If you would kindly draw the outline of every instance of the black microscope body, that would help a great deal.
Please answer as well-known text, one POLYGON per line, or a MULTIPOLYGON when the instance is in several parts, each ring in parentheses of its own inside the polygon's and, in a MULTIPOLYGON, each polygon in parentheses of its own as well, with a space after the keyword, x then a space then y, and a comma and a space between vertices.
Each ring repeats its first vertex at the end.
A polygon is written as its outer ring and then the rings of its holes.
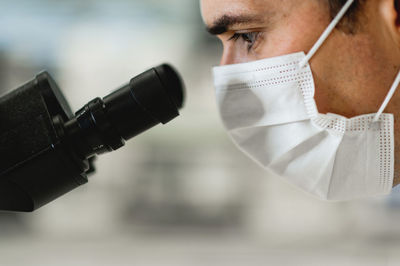
POLYGON ((123 146, 124 142, 160 123, 165 124, 179 115, 178 109, 183 106, 183 85, 178 73, 170 66, 165 64, 151 69, 132 79, 129 84, 102 98, 95 98, 74 114, 68 104, 59 88, 47 72, 42 72, 30 81, 0 98, 0 210, 19 211, 32 211, 46 204, 81 185, 88 182, 87 175, 94 171, 93 162, 97 155, 115 150, 123 146))

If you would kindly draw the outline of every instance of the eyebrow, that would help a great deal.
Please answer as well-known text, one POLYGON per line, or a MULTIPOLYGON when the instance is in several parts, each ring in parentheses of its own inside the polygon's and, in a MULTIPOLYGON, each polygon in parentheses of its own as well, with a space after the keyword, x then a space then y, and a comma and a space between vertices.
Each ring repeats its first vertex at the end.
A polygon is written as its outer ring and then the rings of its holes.
POLYGON ((229 28, 235 25, 240 24, 247 24, 251 23, 262 22, 264 21, 261 17, 244 15, 223 15, 215 21, 211 27, 206 27, 207 32, 208 32, 213 35, 219 35, 224 33, 228 31, 229 28))

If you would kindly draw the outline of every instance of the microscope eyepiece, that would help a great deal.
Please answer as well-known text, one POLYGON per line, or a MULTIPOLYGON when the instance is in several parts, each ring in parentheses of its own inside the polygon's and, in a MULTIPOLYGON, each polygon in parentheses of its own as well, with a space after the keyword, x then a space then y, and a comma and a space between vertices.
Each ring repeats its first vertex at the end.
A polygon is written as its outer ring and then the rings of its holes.
POLYGON ((184 97, 184 89, 182 89, 182 81, 178 73, 171 66, 167 64, 164 64, 154 68, 155 71, 159 77, 166 91, 171 97, 173 101, 177 108, 181 109, 183 107, 184 97))
POLYGON ((94 99, 78 111, 73 119, 65 123, 65 133, 70 140, 70 144, 75 146, 86 159, 93 155, 115 150, 123 146, 125 141, 130 139, 160 123, 165 124, 179 115, 179 110, 183 105, 183 97, 184 86, 178 74, 171 66, 165 64, 149 70, 135 77, 126 85, 108 95, 102 99, 98 98, 94 99))
POLYGON ((165 124, 178 116, 184 100, 184 85, 178 73, 170 65, 164 64, 147 71, 135 77, 126 85, 103 98, 96 98, 84 106, 73 115, 63 95, 48 73, 44 72, 28 83, 0 98, 0 154, 1 158, 0 163, 0 210, 32 211, 77 187, 87 182, 87 174, 94 170, 93 162, 96 155, 116 150, 124 145, 124 142, 160 123, 165 124))
POLYGON ((149 70, 134 78, 125 86, 107 96, 103 99, 109 116, 111 121, 124 139, 127 140, 148 129, 156 124, 161 123, 165 124, 174 118, 179 115, 179 110, 183 104, 183 85, 177 73, 168 65, 163 65, 149 70))

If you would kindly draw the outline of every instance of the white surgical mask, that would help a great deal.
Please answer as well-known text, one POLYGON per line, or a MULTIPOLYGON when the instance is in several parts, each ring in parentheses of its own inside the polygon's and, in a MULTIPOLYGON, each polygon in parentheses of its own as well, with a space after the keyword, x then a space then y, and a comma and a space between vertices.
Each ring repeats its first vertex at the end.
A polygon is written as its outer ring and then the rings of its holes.
POLYGON ((393 181, 394 147, 393 124, 393 114, 382 114, 400 82, 400 72, 377 114, 362 115, 350 119, 336 114, 319 114, 314 98, 315 89, 312 72, 308 62, 332 31, 354 1, 349 0, 332 22, 308 54, 297 53, 240 64, 223 66, 213 68, 217 99, 222 120, 234 143, 246 154, 258 163, 301 189, 322 199, 333 200, 348 200, 362 197, 387 194, 391 192, 393 181))

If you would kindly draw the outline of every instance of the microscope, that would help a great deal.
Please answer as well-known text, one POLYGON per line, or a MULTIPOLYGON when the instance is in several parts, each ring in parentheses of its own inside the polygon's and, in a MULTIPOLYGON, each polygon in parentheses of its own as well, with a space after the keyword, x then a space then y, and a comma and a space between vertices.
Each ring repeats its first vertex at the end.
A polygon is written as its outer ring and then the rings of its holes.
POLYGON ((87 176, 94 172, 94 161, 96 156, 117 150, 128 140, 160 123, 165 124, 178 116, 184 101, 184 85, 178 73, 169 64, 163 64, 134 77, 129 83, 103 98, 95 98, 73 114, 61 91, 49 74, 45 72, 40 73, 32 80, 0 98, 0 210, 30 212, 35 210, 79 186, 88 182, 87 176))

